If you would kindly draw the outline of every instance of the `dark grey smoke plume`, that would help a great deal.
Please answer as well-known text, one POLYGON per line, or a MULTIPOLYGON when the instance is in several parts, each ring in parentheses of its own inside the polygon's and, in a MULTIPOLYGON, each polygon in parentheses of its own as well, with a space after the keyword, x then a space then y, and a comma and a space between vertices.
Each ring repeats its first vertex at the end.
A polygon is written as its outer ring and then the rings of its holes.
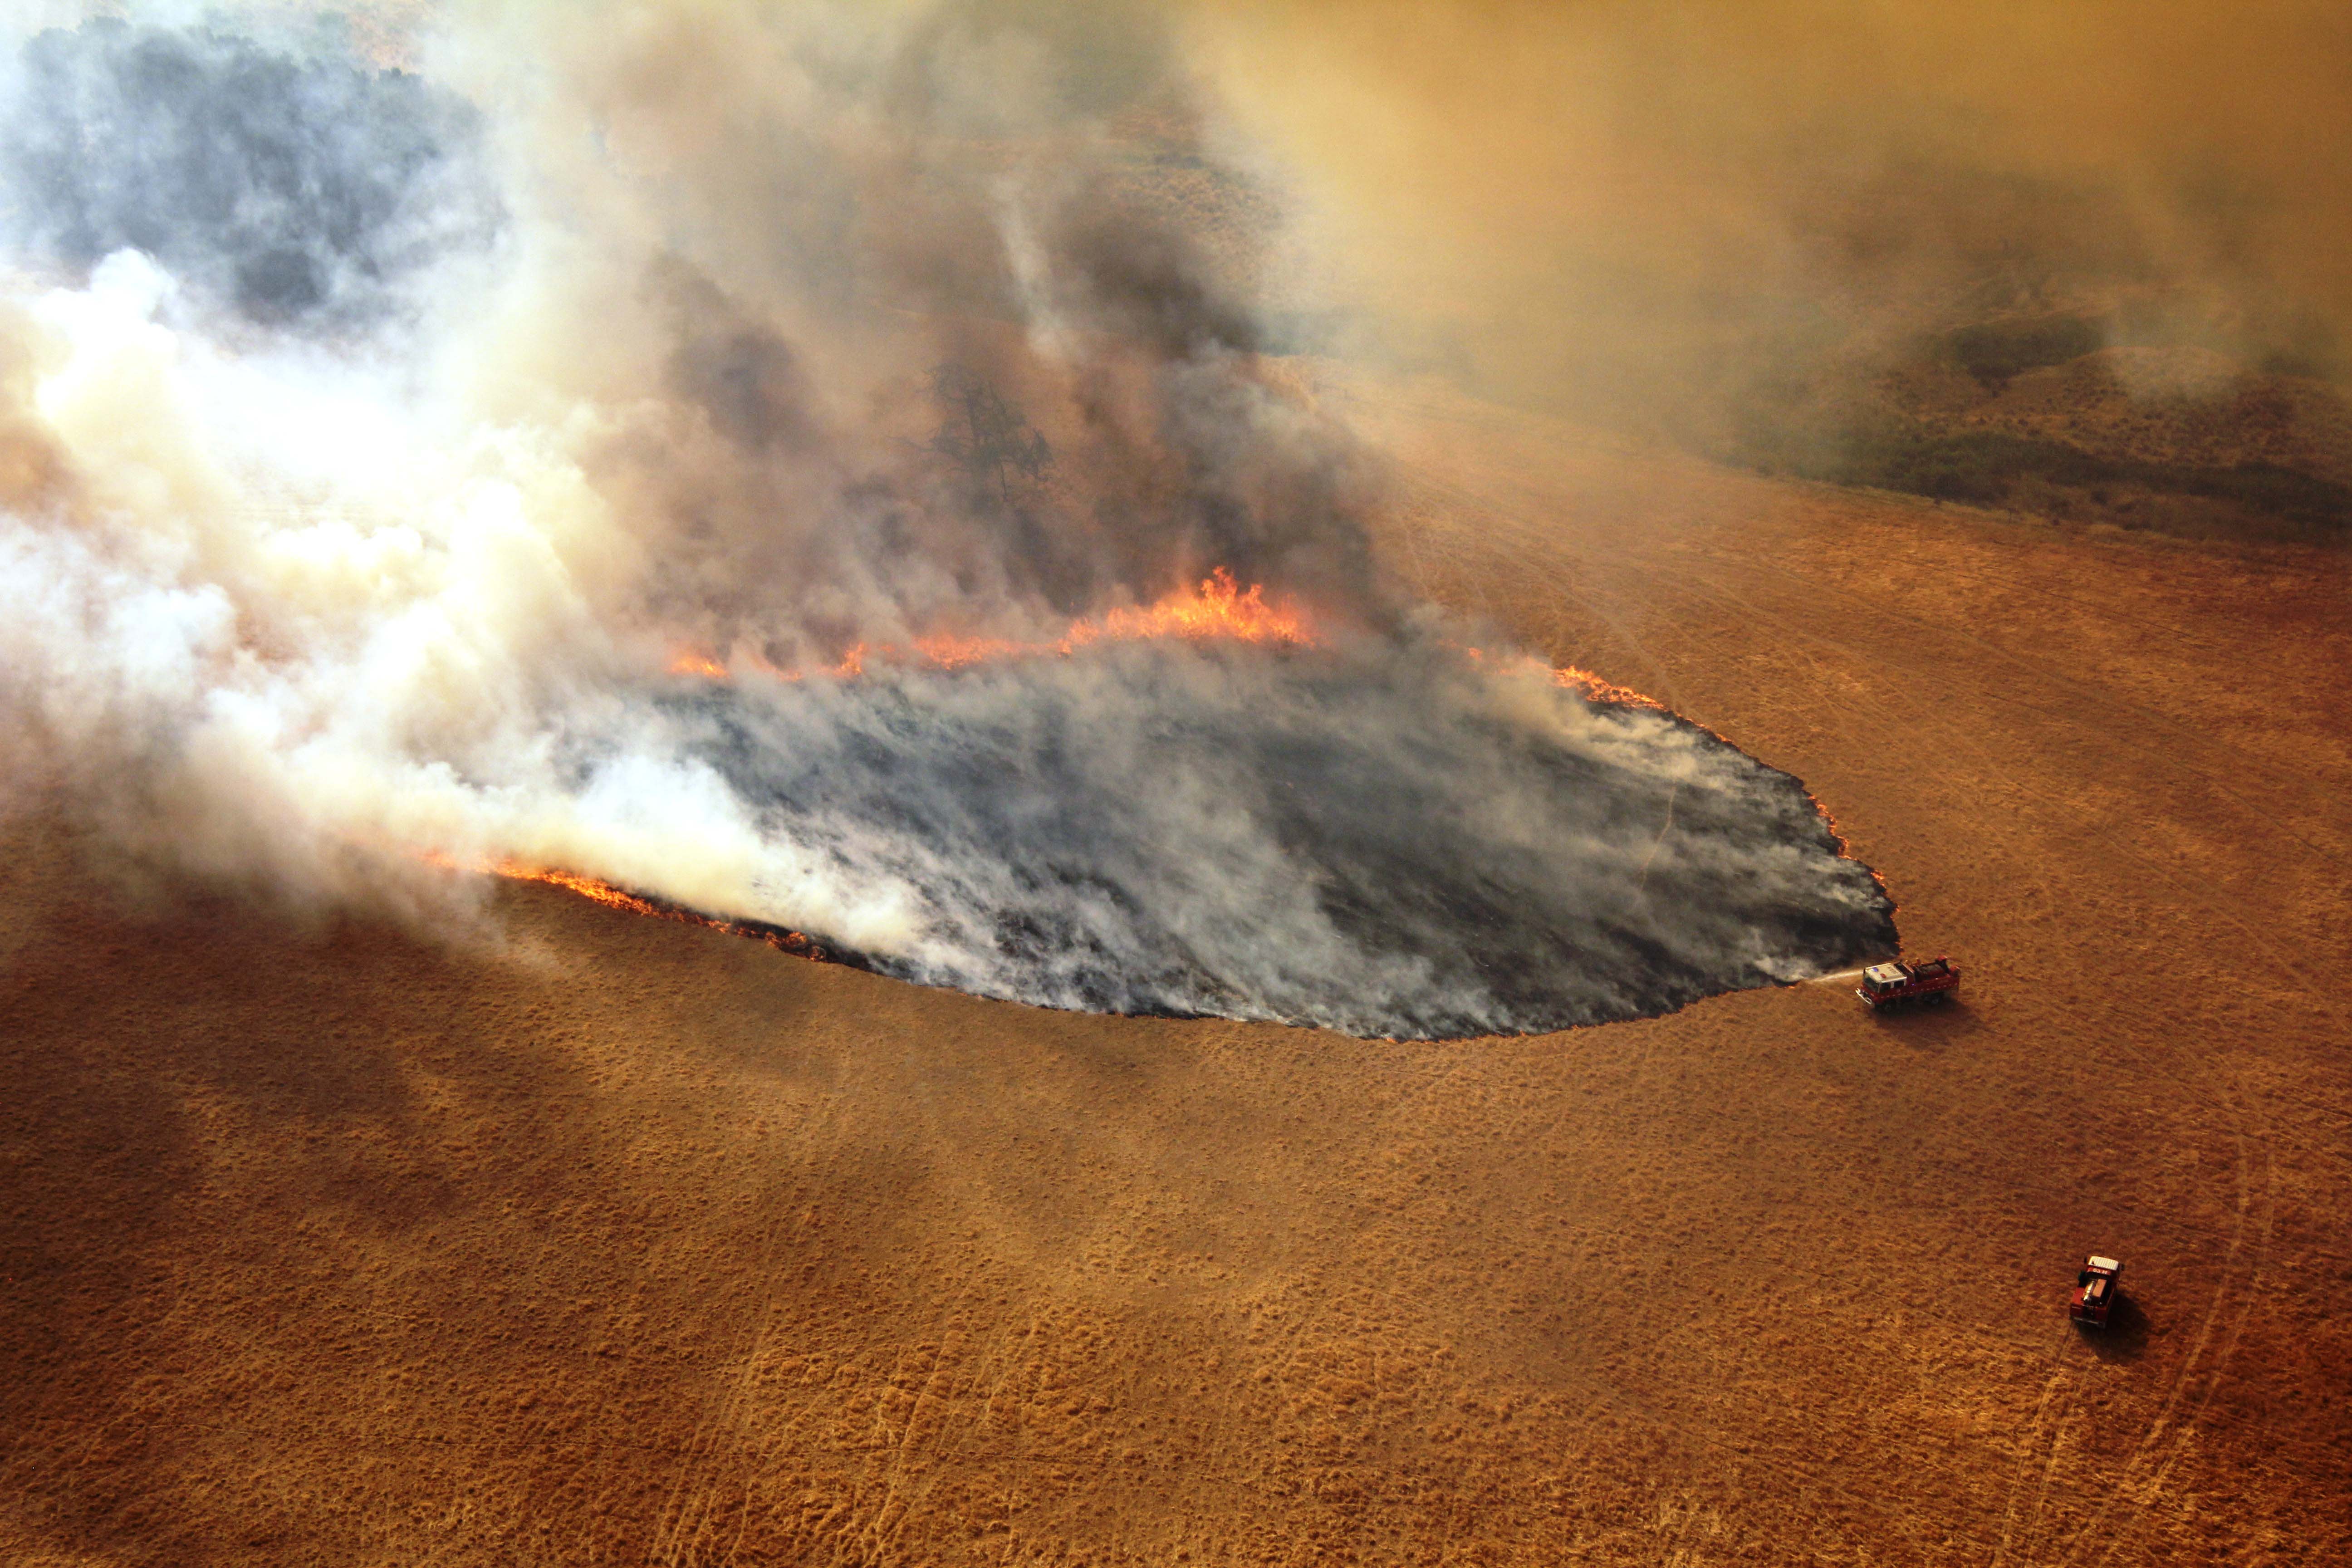
POLYGON ((2136 528, 2352 539, 2352 36, 2341 4, 2262 0, 2219 7, 2191 0, 1960 0, 1562 4, 1558 0, 1352 0, 1349 4, 1205 6, 1192 17, 1243 116, 1286 150, 1328 273, 1301 268, 1303 320, 1360 353, 1442 373, 1492 396, 1772 470, 2136 528))
POLYGON ((12 234, 19 245, 80 273, 120 248, 140 249, 250 321, 277 326, 369 320, 386 312, 400 284, 452 247, 487 241, 499 212, 478 166, 478 117, 464 100, 403 73, 272 53, 240 37, 100 21, 40 35, 24 46, 0 138, 0 170, 12 234))
POLYGON ((958 3, 912 10, 712 5, 512 7, 416 43, 420 77, 359 65, 322 41, 99 24, 25 42, 11 102, 0 382, 0 755, 40 754, 116 844, 176 868, 323 901, 447 910, 447 863, 563 868, 719 916, 799 929, 903 976, 1056 1005, 1290 1019, 1362 1032, 1440 1035, 1601 1021, 1814 972, 1892 945, 1887 903, 1790 779, 1661 714, 1590 707, 1504 649, 1474 661, 1380 574, 1367 536, 1380 471, 1290 368, 1261 353, 1262 237, 1219 227, 1182 197, 1206 181, 1244 191, 1160 27, 1126 10, 958 3), (1223 570, 1283 607, 1293 631, 1254 644, 1135 614, 1223 570), (948 672, 910 653, 944 638, 992 656, 948 672))

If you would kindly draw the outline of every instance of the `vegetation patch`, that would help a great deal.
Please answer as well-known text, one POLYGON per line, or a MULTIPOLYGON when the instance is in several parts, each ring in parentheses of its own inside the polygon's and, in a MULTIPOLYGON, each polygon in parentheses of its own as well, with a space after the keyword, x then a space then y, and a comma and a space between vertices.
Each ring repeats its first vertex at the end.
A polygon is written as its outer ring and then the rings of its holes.
POLYGON ((2022 487, 2041 486, 2082 492, 2095 504, 2105 505, 2118 492, 2199 498, 2284 524, 2296 532, 2338 537, 2352 533, 2352 486, 2276 464, 2252 461, 2226 466, 2174 465, 2090 452, 2067 443, 1995 431, 1937 431, 1914 426, 1888 426, 1856 433, 1845 449, 1807 477, 1983 505, 2010 501, 2022 487))
POLYGON ((2103 348, 2107 337, 2104 319, 2068 312, 2027 318, 2012 318, 1969 324, 1944 334, 1939 344, 1953 361, 1982 383, 1997 384, 2028 370, 2068 363, 2103 348))

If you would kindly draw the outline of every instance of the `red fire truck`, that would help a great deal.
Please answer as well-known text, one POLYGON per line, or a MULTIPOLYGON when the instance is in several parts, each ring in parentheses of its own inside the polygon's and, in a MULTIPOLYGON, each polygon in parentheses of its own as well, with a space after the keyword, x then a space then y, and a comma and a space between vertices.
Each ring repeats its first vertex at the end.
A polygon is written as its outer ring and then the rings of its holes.
POLYGON ((1916 1003, 1925 1005, 1942 1005, 1958 987, 1960 970, 1948 957, 1939 956, 1916 964, 1894 962, 1871 966, 1863 973, 1863 983, 1854 994, 1874 1011, 1916 1003))
POLYGON ((2087 1257, 2070 1300, 2070 1317, 2074 1323, 2092 1328, 2105 1328, 2118 1290, 2122 1264, 2114 1258, 2094 1255, 2087 1257))

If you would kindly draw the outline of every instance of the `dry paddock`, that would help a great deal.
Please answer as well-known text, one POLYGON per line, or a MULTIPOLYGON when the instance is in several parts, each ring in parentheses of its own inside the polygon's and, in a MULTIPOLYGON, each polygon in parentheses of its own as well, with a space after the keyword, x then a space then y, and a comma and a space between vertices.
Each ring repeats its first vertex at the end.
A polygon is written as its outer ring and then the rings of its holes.
POLYGON ((914 989, 530 888, 507 897, 510 947, 484 952, 358 923, 302 926, 215 898, 134 913, 100 893, 49 818, 16 821, 0 873, 0 1560, 13 1564, 1495 1563, 2335 1563, 2352 1559, 2349 884, 2352 588, 2343 556, 2168 542, 1804 487, 1619 449, 1434 390, 1350 381, 1328 395, 1391 453, 1398 472, 1381 548, 1423 591, 1674 705, 1806 781, 1898 897, 1909 947, 1962 959, 1965 1005, 1882 1022, 1832 984, 1731 994, 1664 1019, 1534 1038, 1403 1046, 1257 1026, 1059 1016, 914 989), (2104 1341, 2069 1329, 2063 1297, 2087 1248, 2125 1258, 2130 1310, 2104 1341))

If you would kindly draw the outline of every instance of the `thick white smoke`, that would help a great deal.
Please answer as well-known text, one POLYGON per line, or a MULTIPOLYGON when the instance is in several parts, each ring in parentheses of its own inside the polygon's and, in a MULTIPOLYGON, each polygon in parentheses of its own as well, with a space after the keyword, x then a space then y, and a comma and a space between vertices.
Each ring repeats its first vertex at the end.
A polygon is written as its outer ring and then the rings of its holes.
POLYGON ((560 432, 477 423, 382 371, 296 342, 236 351, 164 322, 173 286, 150 260, 127 250, 100 262, 87 286, 21 297, 14 336, 29 357, 17 411, 47 439, 50 466, 71 477, 68 495, 17 505, 0 538, 0 614, 10 723, 37 734, 72 793, 128 841, 203 873, 261 876, 293 892, 362 897, 423 852, 576 865, 730 914, 793 915, 851 941, 887 942, 898 917, 887 889, 860 898, 813 876, 788 846, 763 839, 708 769, 677 758, 613 686, 622 672, 658 663, 659 647, 599 620, 596 603, 626 578, 636 553, 562 450, 560 432), (567 747, 589 731, 621 752, 584 775, 567 747))
POLYGON ((18 800, 54 791, 146 863, 320 902, 425 907, 450 880, 434 860, 562 866, 714 914, 806 930, 891 972, 1049 1004, 1292 1018, 1365 1031, 1455 1033, 1622 1016, 1845 961, 1890 939, 1885 900, 1787 780, 1663 715, 1591 707, 1519 666, 1453 653, 1380 584, 1355 519, 1371 481, 1351 446, 1261 356, 1249 280, 1266 237, 1264 197, 1213 163, 1200 109, 1152 27, 1131 17, 957 4, 897 11, 714 5, 509 10, 411 41, 420 75, 388 73, 330 39, 106 22, 18 40, 0 132, 7 264, 0 287, 0 710, 18 800), (1319 649, 1129 644, 946 670, 772 679, 929 636, 1048 643, 1075 618, 1153 600, 1221 566, 1271 585, 1325 631, 1319 649), (664 673, 682 647, 751 673, 730 688, 664 673))

